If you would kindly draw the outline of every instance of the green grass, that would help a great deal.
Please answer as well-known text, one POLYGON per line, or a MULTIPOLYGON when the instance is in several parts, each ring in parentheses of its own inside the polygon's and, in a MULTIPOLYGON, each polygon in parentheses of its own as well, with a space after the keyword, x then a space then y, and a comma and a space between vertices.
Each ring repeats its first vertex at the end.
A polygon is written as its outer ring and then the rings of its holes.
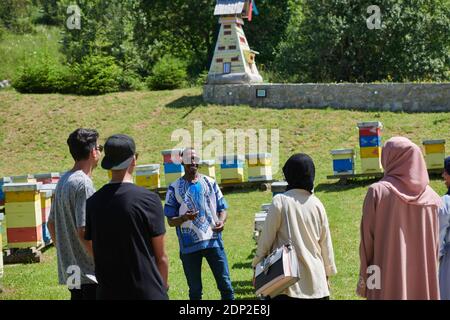
POLYGON ((8 31, 0 42, 0 56, 2 60, 0 64, 0 81, 7 79, 12 80, 17 74, 20 65, 22 65, 25 59, 36 55, 45 53, 56 60, 62 60, 62 55, 59 51, 60 29, 55 27, 35 26, 36 31, 34 34, 18 35, 9 32, 8 31))
MULTIPOLYGON (((103 96, 83 97, 67 95, 21 95, 12 90, 0 92, 0 176, 67 170, 73 164, 66 146, 67 135, 77 127, 91 127, 99 130, 102 142, 111 134, 120 132, 132 135, 136 141, 141 164, 163 162, 159 151, 175 146, 176 142, 171 142, 171 131, 181 128, 193 131, 193 121, 203 121, 204 130, 214 128, 223 132, 228 128, 280 129, 280 163, 284 162, 293 152, 304 152, 310 154, 315 161, 317 169, 316 188, 317 194, 326 207, 330 222, 338 273, 332 280, 332 299, 354 299, 359 265, 358 251, 359 241, 359 230, 362 202, 370 181, 363 181, 343 187, 325 178, 332 171, 329 150, 344 147, 356 148, 358 144, 357 121, 380 120, 385 126, 383 140, 396 135, 407 136, 419 145, 423 139, 438 138, 449 138, 450 115, 446 113, 415 113, 367 112, 329 109, 315 110, 286 109, 280 110, 234 106, 227 107, 203 104, 199 88, 172 91, 116 93, 103 96)), ((238 299, 254 298, 251 282, 252 273, 250 266, 254 244, 252 237, 253 216, 262 203, 271 202, 270 192, 243 191, 225 194, 230 206, 229 217, 224 236, 232 278, 238 299)), ((57 285, 55 252, 53 248, 45 252, 43 262, 39 264, 5 266, 4 293, 0 295, 0 299, 68 299, 66 288, 57 285)), ((183 299, 188 297, 188 291, 178 254, 178 245, 174 229, 167 229, 167 247, 170 259, 170 298, 183 299)), ((220 297, 210 270, 205 261, 203 276, 205 299, 216 299, 220 297)), ((98 189, 107 181, 107 173, 98 168, 93 175, 98 189)), ((438 178, 430 183, 439 194, 444 194, 444 185, 438 178)), ((356 170, 361 171, 358 160, 356 170)))

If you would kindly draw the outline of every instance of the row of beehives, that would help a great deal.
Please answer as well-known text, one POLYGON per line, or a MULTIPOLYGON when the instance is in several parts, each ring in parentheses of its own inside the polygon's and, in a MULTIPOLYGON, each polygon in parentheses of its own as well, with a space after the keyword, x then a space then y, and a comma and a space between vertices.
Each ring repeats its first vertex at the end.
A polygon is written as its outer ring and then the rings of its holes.
MULTIPOLYGON (((381 134, 383 127, 382 122, 363 122, 358 124, 361 165, 362 173, 369 174, 382 172, 381 158, 382 144, 381 134)), ((445 139, 439 139, 437 140, 424 140, 423 143, 426 163, 429 170, 438 169, 443 169, 445 156, 445 139)), ((333 169, 334 175, 351 175, 355 174, 355 153, 354 149, 337 149, 331 151, 333 159, 333 169)))
MULTIPOLYGON (((220 157, 219 160, 220 168, 221 184, 233 184, 245 182, 244 171, 244 165, 247 164, 248 168, 248 182, 268 181, 272 181, 272 157, 270 153, 260 153, 258 154, 248 154, 244 156, 240 155, 231 155, 220 157)), ((175 149, 162 151, 164 162, 163 164, 165 185, 167 187, 177 179, 184 175, 184 169, 179 156, 180 150, 175 149)), ((158 164, 150 164, 148 165, 141 165, 136 167, 135 179, 135 183, 140 186, 150 189, 156 189, 161 187, 161 166, 158 164)), ((199 172, 216 179, 216 160, 201 160, 199 163, 199 172)), ((109 177, 111 177, 111 172, 109 172, 109 177)))
MULTIPOLYGON (((263 230, 267 215, 269 211, 270 203, 266 203, 268 204, 263 204, 261 207, 261 211, 256 213, 255 212, 254 223, 253 239, 257 242, 263 230)), ((286 191, 287 184, 284 180, 280 182, 273 182, 271 185, 271 189, 273 197, 274 196, 278 194, 283 193, 286 191)))

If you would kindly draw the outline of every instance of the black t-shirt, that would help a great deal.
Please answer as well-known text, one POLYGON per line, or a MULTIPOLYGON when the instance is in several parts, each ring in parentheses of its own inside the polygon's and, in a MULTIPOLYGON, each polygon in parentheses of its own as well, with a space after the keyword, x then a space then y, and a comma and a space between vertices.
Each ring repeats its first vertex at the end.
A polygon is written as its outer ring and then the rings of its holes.
POLYGON ((92 240, 93 245, 96 277, 99 284, 98 291, 98 299, 131 299, 136 300, 141 299, 164 300, 168 299, 166 289, 156 263, 151 241, 155 237, 165 234, 164 214, 160 198, 154 193, 130 183, 106 184, 86 201, 86 227, 85 240, 92 240))

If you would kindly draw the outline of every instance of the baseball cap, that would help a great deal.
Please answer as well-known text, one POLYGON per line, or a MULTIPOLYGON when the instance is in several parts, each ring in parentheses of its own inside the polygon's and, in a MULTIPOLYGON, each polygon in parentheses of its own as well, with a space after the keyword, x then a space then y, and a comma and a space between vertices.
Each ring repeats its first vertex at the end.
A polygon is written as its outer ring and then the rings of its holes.
POLYGON ((134 140, 130 136, 122 134, 117 134, 108 138, 104 146, 105 155, 101 163, 102 168, 108 170, 123 170, 128 168, 133 160, 134 156, 136 153, 136 148, 134 140))

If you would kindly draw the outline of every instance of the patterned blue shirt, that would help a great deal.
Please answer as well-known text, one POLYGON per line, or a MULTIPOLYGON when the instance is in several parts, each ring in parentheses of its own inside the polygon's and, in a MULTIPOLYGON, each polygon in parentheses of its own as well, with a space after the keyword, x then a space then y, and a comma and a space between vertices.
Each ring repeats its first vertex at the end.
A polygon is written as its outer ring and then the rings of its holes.
POLYGON ((223 243, 221 234, 213 231, 215 224, 218 220, 218 213, 228 208, 227 204, 220 189, 214 179, 204 175, 199 174, 198 182, 194 183, 190 182, 183 178, 180 178, 170 185, 167 192, 164 210, 166 217, 170 219, 184 215, 189 211, 198 212, 197 216, 194 221, 189 220, 176 228, 181 253, 186 254, 209 248, 223 247, 223 243))

